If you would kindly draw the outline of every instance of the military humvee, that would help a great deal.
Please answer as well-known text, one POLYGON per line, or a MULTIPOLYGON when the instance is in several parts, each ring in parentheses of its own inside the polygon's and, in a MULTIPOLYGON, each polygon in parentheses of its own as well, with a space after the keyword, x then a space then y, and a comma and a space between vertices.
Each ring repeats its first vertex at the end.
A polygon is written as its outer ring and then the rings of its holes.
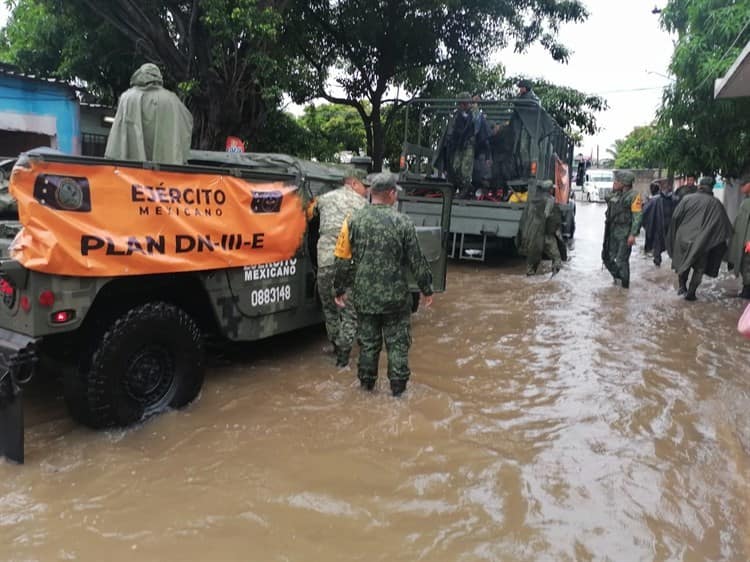
MULTIPOLYGON (((524 202, 514 202, 508 197, 514 192, 523 193, 527 201, 534 201, 541 180, 553 180, 557 187, 556 199, 563 215, 563 237, 570 245, 575 231, 575 203, 570 192, 571 169, 574 145, 570 137, 538 102, 520 99, 504 100, 480 100, 478 105, 491 127, 498 126, 491 137, 493 166, 482 173, 479 163, 475 160, 474 185, 486 184, 470 199, 453 199, 452 206, 450 256, 459 259, 483 261, 491 247, 512 248, 528 205, 524 202)), ((459 100, 416 98, 404 107, 404 139, 400 164, 402 185, 409 185, 417 195, 423 192, 418 187, 432 188, 447 184, 455 188, 450 157, 446 144, 446 136, 459 100)), ((419 223, 441 215, 440 201, 430 197, 417 197, 410 201, 404 210, 419 223)))
MULTIPOLYGON (((92 428, 127 426, 162 410, 185 406, 197 397, 202 387, 206 337, 217 337, 232 341, 253 341, 323 322, 316 286, 315 227, 305 221, 305 205, 318 194, 341 185, 345 170, 278 154, 241 154, 195 151, 185 167, 69 156, 33 151, 19 157, 11 177, 11 192, 18 201, 21 226, 4 225, 6 234, 18 233, 0 264, 0 456, 23 463, 23 430, 22 387, 42 365, 50 365, 63 378, 64 398, 72 418, 92 428)), ((430 224, 417 226, 420 243, 432 266, 437 292, 445 289, 451 191, 441 193, 445 212, 430 224)))

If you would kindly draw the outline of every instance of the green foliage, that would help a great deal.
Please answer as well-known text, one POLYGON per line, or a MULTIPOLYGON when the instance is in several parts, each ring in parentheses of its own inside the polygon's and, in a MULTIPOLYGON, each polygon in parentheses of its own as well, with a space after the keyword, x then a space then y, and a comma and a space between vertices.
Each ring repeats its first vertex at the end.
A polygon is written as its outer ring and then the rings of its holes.
POLYGON ((669 68, 676 78, 674 84, 666 90, 658 118, 658 150, 666 165, 677 171, 700 170, 704 173, 722 172, 726 176, 738 176, 750 170, 750 99, 716 100, 713 95, 714 81, 726 72, 750 38, 748 19, 750 12, 750 0, 670 0, 662 13, 662 26, 678 36, 669 68))
POLYGON ((400 89, 418 96, 437 84, 460 84, 472 65, 484 60, 488 53, 513 42, 518 52, 538 41, 558 60, 566 60, 569 53, 555 38, 559 23, 581 21, 588 15, 579 0, 552 1, 546 0, 508 0, 503 2, 482 0, 409 0, 374 2, 367 0, 294 0, 294 18, 287 19, 286 36, 306 70, 298 74, 296 101, 319 97, 355 108, 364 122, 369 152, 373 157, 375 168, 379 168, 384 152, 385 134, 394 121, 384 120, 384 106, 391 102, 386 97, 387 92, 400 89), (334 95, 327 89, 330 83, 336 84, 344 96, 334 95), (362 100, 369 102, 370 110, 364 107, 362 100))
POLYGON ((606 150, 616 158, 614 164, 616 168, 628 168, 632 169, 647 168, 657 168, 661 167, 660 155, 657 144, 658 140, 657 137, 658 133, 656 127, 652 126, 644 126, 634 128, 625 139, 616 140, 614 150, 606 150))
POLYGON ((128 85, 130 75, 143 62, 156 62, 165 76, 165 85, 182 93, 195 118, 194 143, 202 148, 223 148, 226 135, 255 137, 263 124, 269 107, 275 108, 285 87, 285 78, 290 63, 279 37, 286 0, 193 0, 13 0, 15 11, 3 35, 1 56, 28 71, 84 81, 99 100, 112 103, 128 85))
POLYGON ((277 110, 268 113, 265 126, 259 132, 257 137, 247 139, 247 150, 253 152, 270 152, 295 155, 302 157, 312 157, 311 134, 292 114, 277 110))
POLYGON ((366 147, 366 137, 364 127, 361 119, 355 108, 332 104, 319 105, 311 104, 305 107, 304 114, 300 119, 300 125, 306 129, 310 139, 309 145, 310 155, 321 161, 334 161, 336 153, 343 151, 358 152, 366 147))

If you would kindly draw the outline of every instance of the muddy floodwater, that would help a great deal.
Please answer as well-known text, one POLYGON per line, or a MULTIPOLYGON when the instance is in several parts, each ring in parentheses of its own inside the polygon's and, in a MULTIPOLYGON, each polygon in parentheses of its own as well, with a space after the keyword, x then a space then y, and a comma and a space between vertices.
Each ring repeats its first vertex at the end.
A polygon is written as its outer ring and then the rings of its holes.
POLYGON ((94 432, 72 424, 54 390, 32 389, 28 398, 27 465, 20 467, 0 463, 0 560, 372 561, 588 561, 745 561, 750 559, 750 343, 736 334, 736 323, 743 307, 736 280, 726 274, 704 283, 694 304, 677 298, 668 262, 658 270, 635 249, 630 293, 615 286, 600 264, 603 206, 580 203, 574 255, 558 276, 524 277, 524 263, 511 259, 492 264, 452 263, 446 292, 414 317, 413 379, 403 399, 392 399, 382 374, 375 396, 360 391, 353 370, 337 371, 322 350, 326 340, 320 327, 258 344, 232 358, 214 357, 201 398, 185 411, 170 412, 129 431, 94 432))

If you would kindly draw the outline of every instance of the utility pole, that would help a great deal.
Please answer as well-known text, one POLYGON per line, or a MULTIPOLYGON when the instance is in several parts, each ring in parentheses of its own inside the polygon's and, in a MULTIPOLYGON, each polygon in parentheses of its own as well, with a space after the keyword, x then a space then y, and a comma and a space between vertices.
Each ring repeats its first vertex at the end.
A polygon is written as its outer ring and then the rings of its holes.
POLYGON ((596 154, 596 167, 599 168, 599 146, 597 143, 596 154))

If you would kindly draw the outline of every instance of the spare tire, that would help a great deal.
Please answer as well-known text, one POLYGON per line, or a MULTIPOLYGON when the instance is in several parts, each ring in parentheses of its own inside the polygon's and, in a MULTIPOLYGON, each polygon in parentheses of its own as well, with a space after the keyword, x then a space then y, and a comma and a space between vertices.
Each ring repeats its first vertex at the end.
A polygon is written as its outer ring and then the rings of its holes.
POLYGON ((174 305, 162 302, 153 302, 134 308, 113 323, 96 346, 86 372, 80 373, 80 392, 86 393, 79 400, 85 407, 85 415, 77 417, 93 428, 120 427, 127 426, 169 408, 180 408, 192 402, 200 392, 204 376, 204 353, 202 337, 196 322, 184 311, 174 305))

